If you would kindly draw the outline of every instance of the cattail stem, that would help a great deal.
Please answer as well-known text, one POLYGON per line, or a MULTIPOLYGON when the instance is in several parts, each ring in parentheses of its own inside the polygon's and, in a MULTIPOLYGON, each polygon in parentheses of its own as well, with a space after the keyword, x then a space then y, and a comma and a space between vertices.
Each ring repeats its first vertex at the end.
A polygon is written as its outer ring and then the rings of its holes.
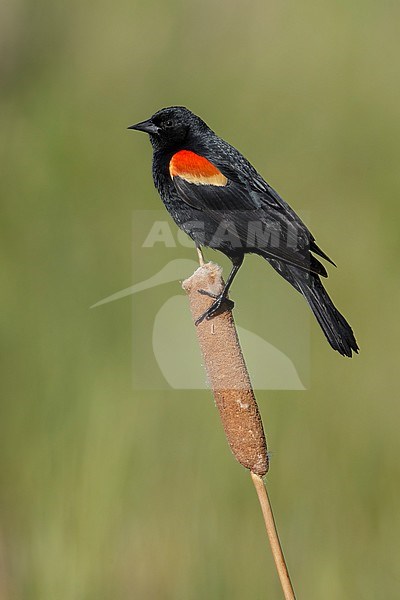
POLYGON ((262 477, 252 472, 251 476, 256 489, 261 508, 270 545, 278 574, 284 594, 285 600, 295 600, 295 594, 291 582, 278 534, 267 490, 262 477))
MULTIPOLYGON (((295 598, 276 528, 266 488, 262 478, 268 471, 269 465, 266 440, 261 419, 249 376, 240 346, 231 310, 227 310, 209 320, 204 320, 196 327, 196 331, 204 362, 205 368, 230 448, 238 461, 246 468, 250 470, 260 503, 273 556, 286 600, 294 600, 295 598)), ((183 282, 182 286, 188 295, 192 315, 194 322, 208 309, 217 295, 221 293, 224 284, 220 267, 212 263, 202 264, 190 278, 183 282), (208 292, 211 296, 199 293, 199 290, 208 292)))

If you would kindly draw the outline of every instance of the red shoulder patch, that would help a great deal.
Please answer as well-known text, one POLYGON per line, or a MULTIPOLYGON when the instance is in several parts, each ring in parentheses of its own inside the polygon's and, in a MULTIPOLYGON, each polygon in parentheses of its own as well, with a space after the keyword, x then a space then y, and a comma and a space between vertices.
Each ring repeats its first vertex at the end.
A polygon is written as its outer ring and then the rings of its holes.
POLYGON ((178 176, 190 183, 198 185, 206 185, 225 186, 228 180, 219 170, 218 168, 205 158, 189 150, 182 150, 174 154, 169 164, 169 170, 171 178, 178 176))

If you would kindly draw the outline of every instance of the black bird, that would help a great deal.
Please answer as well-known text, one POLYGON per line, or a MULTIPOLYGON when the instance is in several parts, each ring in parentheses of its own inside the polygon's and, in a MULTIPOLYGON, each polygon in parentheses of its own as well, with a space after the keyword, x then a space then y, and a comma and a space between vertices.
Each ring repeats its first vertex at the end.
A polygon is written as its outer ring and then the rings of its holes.
POLYGON ((152 167, 154 183, 167 209, 178 226, 193 239, 197 247, 206 246, 219 250, 229 257, 233 265, 223 291, 197 323, 210 318, 233 303, 228 297, 229 288, 247 253, 255 253, 265 258, 281 276, 305 297, 331 346, 341 354, 350 357, 353 351, 358 352, 358 346, 350 326, 334 305, 322 284, 320 276, 328 276, 325 268, 314 254, 334 264, 318 246, 306 226, 291 208, 263 178, 240 152, 215 134, 203 120, 184 107, 175 106, 159 110, 149 119, 128 128, 149 133, 153 151, 153 163, 152 167))

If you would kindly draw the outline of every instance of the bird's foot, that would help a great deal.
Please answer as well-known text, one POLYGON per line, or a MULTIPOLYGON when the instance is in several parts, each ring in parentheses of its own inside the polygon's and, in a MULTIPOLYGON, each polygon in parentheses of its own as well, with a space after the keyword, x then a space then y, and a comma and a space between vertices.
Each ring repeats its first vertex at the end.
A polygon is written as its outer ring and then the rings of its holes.
POLYGON ((203 289, 199 289, 198 292, 199 294, 208 296, 215 299, 219 298, 222 295, 215 294, 203 289))
POLYGON ((212 293, 201 289, 197 291, 202 295, 206 295, 216 300, 195 322, 196 327, 197 326, 206 319, 206 320, 210 320, 215 316, 229 310, 232 310, 234 306, 234 302, 222 294, 218 295, 212 293))

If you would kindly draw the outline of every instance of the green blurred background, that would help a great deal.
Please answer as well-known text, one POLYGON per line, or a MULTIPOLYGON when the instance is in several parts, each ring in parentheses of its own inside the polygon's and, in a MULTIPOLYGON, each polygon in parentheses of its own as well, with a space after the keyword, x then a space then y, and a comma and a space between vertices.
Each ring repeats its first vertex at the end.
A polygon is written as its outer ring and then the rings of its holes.
MULTIPOLYGON (((202 115, 215 130, 240 149, 295 208, 308 211, 319 243, 341 267, 333 270, 327 287, 354 327, 362 352, 350 361, 331 351, 315 323, 311 322, 311 386, 307 392, 259 392, 258 397, 272 454, 269 489, 298 597, 312 599, 392 599, 400 597, 398 338, 400 286, 398 271, 400 82, 398 61, 400 5, 392 1, 256 2, 82 2, 7 0, 0 8, 1 130, 1 274, 2 403, 0 429, 0 596, 2 600, 126 599, 281 598, 250 476, 231 457, 209 392, 134 391, 131 380, 132 362, 140 349, 132 341, 132 303, 129 297, 92 311, 88 307, 100 299, 132 284, 131 223, 132 210, 161 207, 150 177, 151 148, 145 137, 124 130, 166 104, 183 104, 202 115)), ((247 267, 235 283, 234 296, 252 328, 269 305, 268 284, 272 269, 259 269, 258 296, 250 295, 254 271, 247 267)))

